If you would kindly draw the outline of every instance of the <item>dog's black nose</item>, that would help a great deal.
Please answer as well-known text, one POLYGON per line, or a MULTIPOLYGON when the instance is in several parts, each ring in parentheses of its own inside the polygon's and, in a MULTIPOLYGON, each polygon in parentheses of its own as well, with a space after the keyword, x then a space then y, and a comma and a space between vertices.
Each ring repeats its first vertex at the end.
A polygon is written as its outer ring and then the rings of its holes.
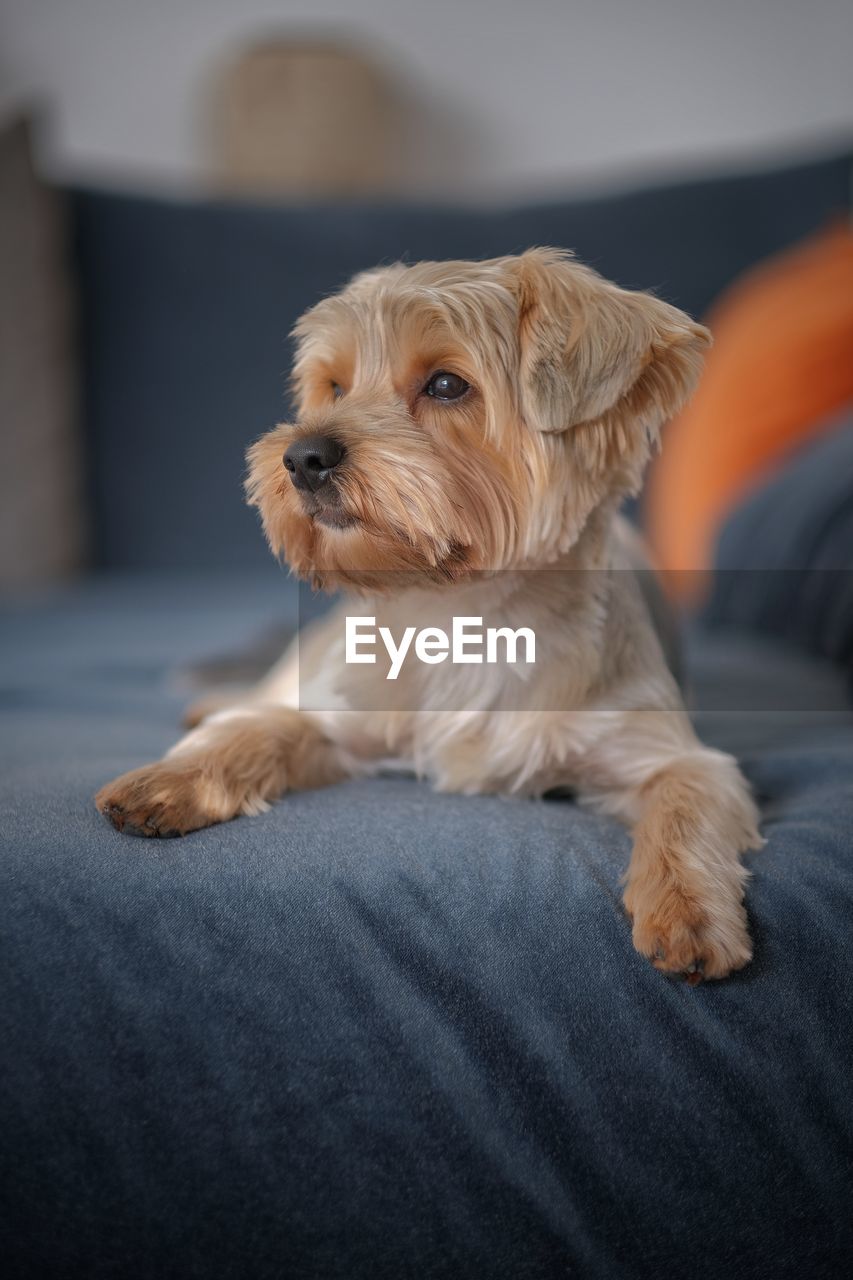
POLYGON ((284 465, 290 474, 292 482, 297 489, 315 491, 327 482, 330 471, 340 463, 344 455, 344 447, 332 437, 320 435, 313 435, 301 439, 290 445, 283 457, 284 465))

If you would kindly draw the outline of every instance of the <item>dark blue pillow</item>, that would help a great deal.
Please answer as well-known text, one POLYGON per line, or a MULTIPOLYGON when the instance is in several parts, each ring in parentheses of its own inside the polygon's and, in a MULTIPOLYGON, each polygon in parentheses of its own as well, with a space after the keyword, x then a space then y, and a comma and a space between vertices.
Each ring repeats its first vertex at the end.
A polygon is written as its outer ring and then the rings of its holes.
POLYGON ((713 595, 705 613, 712 624, 732 624, 784 638, 804 649, 853 668, 853 417, 848 416, 786 462, 774 475, 738 505, 724 525, 717 547, 713 595))

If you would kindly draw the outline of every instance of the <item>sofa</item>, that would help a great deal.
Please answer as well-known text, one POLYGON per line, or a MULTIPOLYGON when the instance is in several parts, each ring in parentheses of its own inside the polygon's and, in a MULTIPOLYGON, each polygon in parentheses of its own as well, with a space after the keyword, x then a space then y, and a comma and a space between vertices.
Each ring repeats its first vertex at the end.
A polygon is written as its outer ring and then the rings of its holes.
MULTIPOLYGON (((79 387, 90 553, 87 571, 59 584, 8 592, 2 610, 0 833, 0 1217, 3 1269, 13 1277, 217 1278, 591 1277, 730 1276, 745 1280, 840 1276, 853 1264, 853 999, 845 976, 853 939, 853 709, 845 664, 749 614, 755 593, 726 590, 685 627, 687 667, 700 734, 738 756, 759 800, 767 846, 749 859, 748 905, 756 958, 732 979, 693 987, 666 979, 633 951, 619 890, 631 843, 624 828, 562 799, 438 796, 412 778, 395 775, 291 796, 264 813, 165 842, 122 837, 95 810, 91 796, 110 777, 160 755, 175 739, 182 710, 211 670, 233 669, 299 624, 298 589, 272 560, 240 490, 246 444, 286 413, 287 331, 302 308, 361 268, 400 257, 489 256, 541 243, 567 246, 626 287, 649 287, 698 316, 743 269, 850 209, 851 154, 847 151, 586 199, 496 210, 381 206, 291 208, 75 188, 62 193, 78 326, 79 387)), ((725 573, 738 570, 737 526, 753 548, 768 520, 737 514, 723 541, 725 573)), ((809 466, 837 476, 853 455, 849 447, 809 466)), ((800 484, 791 470, 781 500, 796 509, 800 484)))

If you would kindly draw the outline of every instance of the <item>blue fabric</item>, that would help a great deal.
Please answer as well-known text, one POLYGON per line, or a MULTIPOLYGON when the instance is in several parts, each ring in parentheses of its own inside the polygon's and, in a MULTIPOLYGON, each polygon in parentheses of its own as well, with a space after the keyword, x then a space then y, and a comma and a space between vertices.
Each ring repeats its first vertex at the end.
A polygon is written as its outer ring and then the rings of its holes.
POLYGON ((781 465, 737 505, 723 525, 716 552, 713 595, 705 611, 709 625, 735 625, 751 631, 783 637, 807 650, 844 664, 853 675, 853 420, 849 413, 781 465))
POLYGON ((708 740, 739 751, 761 801, 767 848, 753 859, 749 902, 756 961, 733 980, 692 988, 665 980, 632 951, 619 893, 630 840, 620 827, 568 803, 437 796, 408 778, 387 779, 292 796, 265 814, 164 843, 121 838, 94 812, 90 796, 103 780, 162 752, 174 739, 187 662, 245 645, 260 628, 294 619, 293 588, 271 570, 265 575, 154 575, 97 580, 7 611, 0 626, 0 975, 0 1216, 4 1273, 17 1277, 340 1277, 349 1280, 418 1277, 736 1277, 740 1280, 844 1275, 853 1256, 850 948, 853 938, 853 716, 841 710, 835 670, 759 640, 694 634, 687 651, 700 706, 725 705, 719 685, 732 676, 756 688, 798 687, 802 701, 787 714, 699 713, 708 740))
POLYGON ((231 567, 260 565, 265 553, 253 514, 242 503, 241 483, 246 445, 287 414, 288 331, 301 311, 361 269, 400 258, 487 257, 542 244, 565 246, 625 286, 651 288, 699 316, 719 291, 747 266, 795 241, 850 204, 850 156, 846 155, 799 166, 576 201, 493 211, 410 207, 285 208, 214 202, 179 203, 92 191, 73 192, 84 379, 83 415, 93 516, 93 548, 96 564, 111 567, 231 567))

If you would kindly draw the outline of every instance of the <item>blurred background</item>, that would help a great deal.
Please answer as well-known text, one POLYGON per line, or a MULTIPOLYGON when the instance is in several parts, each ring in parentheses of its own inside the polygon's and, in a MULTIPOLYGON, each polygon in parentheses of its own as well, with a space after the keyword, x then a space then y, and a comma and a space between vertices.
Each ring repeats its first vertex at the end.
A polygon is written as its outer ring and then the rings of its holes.
MULTIPOLYGON (((217 182, 238 148, 232 132, 251 114, 278 134, 279 183, 293 192, 326 189, 319 173, 298 172, 299 143, 283 136, 298 129, 336 160, 337 172, 324 175, 330 191, 391 190, 444 199, 565 192, 566 184, 697 163, 706 157, 783 147, 849 127, 853 113, 853 7, 844 0, 562 0, 433 0, 428 4, 394 0, 103 0, 1 0, 0 100, 41 101, 53 115, 42 156, 53 174, 189 188, 217 182), (382 141, 401 143, 395 155, 377 156, 382 141), (310 106, 315 123, 299 114, 310 106)), ((254 171, 270 182, 273 158, 254 171)))
MULTIPOLYGON (((47 582, 89 569, 131 570, 256 565, 266 555, 254 516, 243 507, 240 485, 246 444, 286 413, 287 333, 300 310, 359 268, 400 257, 487 256, 548 242, 568 246, 625 286, 651 288, 701 316, 744 272, 832 226, 836 237, 824 271, 840 294, 850 280, 837 227, 849 224, 853 6, 846 0, 457 0, 337 0, 0 0, 0 581, 9 586, 47 582)), ((751 474, 742 458, 710 497, 677 477, 658 490, 681 494, 682 508, 662 520, 693 568, 708 560, 709 525, 751 474), (683 526, 695 510, 706 512, 701 536, 683 526)), ((849 399, 846 378, 839 372, 800 414, 823 423, 849 399)), ((763 458, 790 446, 792 427, 775 423, 763 458)), ((832 350, 851 358, 846 310, 832 350)), ((756 374, 749 395, 762 400, 766 386, 756 374)), ((779 372, 779 347, 766 370, 779 372)))

